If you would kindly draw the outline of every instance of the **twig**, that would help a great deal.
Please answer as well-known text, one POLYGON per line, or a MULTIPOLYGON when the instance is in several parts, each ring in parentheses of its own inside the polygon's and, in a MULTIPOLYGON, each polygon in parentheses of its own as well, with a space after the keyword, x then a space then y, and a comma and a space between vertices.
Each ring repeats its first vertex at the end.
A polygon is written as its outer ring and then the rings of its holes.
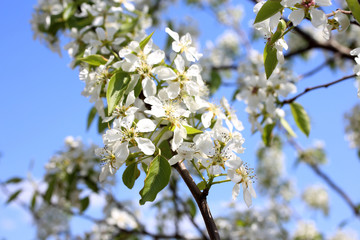
POLYGON ((205 223, 207 230, 208 233, 211 240, 220 240, 220 238, 218 230, 216 225, 209 208, 207 201, 207 194, 203 194, 199 189, 195 183, 193 179, 183 162, 180 163, 176 163, 176 164, 172 166, 178 171, 180 175, 183 179, 193 196, 196 201, 201 213, 205 223))
POLYGON ((352 74, 341 78, 335 81, 329 83, 316 86, 307 88, 304 91, 297 95, 292 98, 285 100, 281 102, 282 105, 287 104, 289 104, 293 102, 298 98, 310 91, 321 88, 326 88, 337 83, 356 77, 356 74, 352 74))
MULTIPOLYGON (((353 202, 347 194, 328 176, 315 164, 313 164, 307 163, 308 166, 321 178, 337 193, 338 193, 340 197, 342 197, 352 210, 356 216, 360 217, 360 210, 353 202)), ((292 147, 294 147, 296 151, 300 153, 305 151, 302 148, 293 138, 289 138, 288 141, 292 147)))

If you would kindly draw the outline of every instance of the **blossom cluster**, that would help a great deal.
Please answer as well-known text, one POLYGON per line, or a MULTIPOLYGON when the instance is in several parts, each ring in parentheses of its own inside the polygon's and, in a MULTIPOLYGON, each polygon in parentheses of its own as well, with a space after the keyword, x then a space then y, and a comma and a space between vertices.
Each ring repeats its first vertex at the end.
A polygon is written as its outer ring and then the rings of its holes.
POLYGON ((268 80, 263 69, 263 62, 261 54, 255 51, 254 50, 249 56, 249 60, 245 63, 238 66, 239 77, 238 80, 240 86, 239 91, 236 96, 237 100, 245 102, 247 104, 246 111, 249 115, 249 120, 252 125, 252 131, 258 130, 262 131, 262 124, 271 124, 277 120, 285 117, 285 113, 280 104, 279 103, 281 97, 286 97, 291 93, 296 92, 296 85, 295 87, 296 77, 288 70, 282 69, 278 66, 268 80))
POLYGON ((305 189, 305 190, 302 196, 303 200, 312 208, 316 209, 320 209, 324 214, 325 215, 327 215, 329 210, 329 197, 327 191, 323 187, 319 186, 312 186, 305 189))
POLYGON ((106 64, 98 67, 95 71, 87 71, 87 76, 102 76, 106 78, 101 88, 107 87, 110 76, 117 70, 130 74, 130 81, 124 101, 120 101, 110 116, 106 117, 104 121, 112 122, 111 127, 103 136, 105 147, 96 150, 96 154, 102 159, 103 165, 100 176, 100 181, 106 180, 106 176, 114 174, 121 166, 131 159, 137 163, 142 163, 148 166, 155 155, 163 155, 164 150, 170 151, 169 162, 172 165, 186 160, 199 171, 205 171, 210 179, 220 176, 228 176, 235 184, 233 192, 234 197, 238 195, 240 183, 242 184, 246 203, 251 205, 251 198, 256 196, 252 186, 251 170, 245 167, 238 155, 244 151, 243 145, 244 139, 240 132, 244 128, 225 98, 221 99, 221 104, 217 105, 208 101, 208 90, 201 76, 201 66, 195 63, 201 56, 193 46, 190 34, 180 35, 167 27, 166 31, 173 40, 169 64, 165 63, 165 53, 156 46, 151 39, 143 46, 142 42, 133 41, 119 51, 120 60, 113 58, 109 59, 106 64), (101 75, 95 73, 98 69, 102 69, 106 72, 101 75), (137 84, 142 90, 142 99, 137 90, 137 84), (163 144, 169 144, 167 148, 162 148, 163 144))

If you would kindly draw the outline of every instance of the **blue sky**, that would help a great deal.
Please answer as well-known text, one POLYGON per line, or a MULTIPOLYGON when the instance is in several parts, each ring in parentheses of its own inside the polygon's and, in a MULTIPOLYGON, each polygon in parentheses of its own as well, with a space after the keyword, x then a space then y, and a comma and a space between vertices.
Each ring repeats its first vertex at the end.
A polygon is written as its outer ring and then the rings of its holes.
MULTIPOLYGON (((44 165, 53 154, 62 147, 64 138, 69 135, 81 136, 84 141, 102 144, 101 138, 94 127, 86 132, 86 117, 91 106, 87 99, 80 95, 84 85, 78 78, 78 71, 68 68, 70 61, 65 52, 61 58, 48 49, 38 41, 34 41, 29 21, 36 1, 30 0, 20 2, 12 1, 5 1, 0 9, 0 28, 2 32, 0 51, 2 55, 0 61, 2 93, 0 97, 2 116, 0 120, 0 180, 2 181, 13 176, 26 176, 31 161, 35 162, 31 172, 36 178, 40 178, 44 172, 44 165)), ((298 132, 299 142, 305 147, 311 146, 314 140, 324 140, 326 144, 325 148, 330 162, 321 168, 336 181, 355 203, 360 202, 359 179, 360 163, 355 150, 349 148, 349 144, 344 138, 344 121, 343 114, 358 102, 353 79, 325 89, 320 89, 305 95, 298 100, 308 112, 311 118, 312 128, 309 139, 298 132)), ((2 204, 6 199, 0 193, 0 239, 34 239, 35 232, 30 219, 14 203, 7 207, 2 204)), ((320 214, 305 212, 305 216, 316 221, 319 228, 326 232, 334 232, 338 223, 352 215, 349 208, 337 194, 330 190, 330 216, 326 219, 320 214)), ((296 169, 292 168, 295 157, 294 151, 286 146, 285 150, 289 176, 296 178, 297 188, 300 190, 314 183, 324 183, 305 166, 301 165, 296 169)), ((239 117, 244 123, 246 130, 244 131, 246 151, 242 158, 251 164, 255 162, 254 152, 259 141, 259 134, 251 135, 243 104, 235 103, 239 117)), ((209 197, 210 206, 213 206, 214 215, 218 216, 223 210, 220 203, 230 202, 232 183, 213 187, 209 197)), ((299 83, 299 90, 334 80, 349 73, 323 71, 299 83)), ((214 29, 210 26, 209 14, 190 13, 193 17, 199 20, 201 31, 201 41, 214 40, 223 28, 214 29)), ((318 58, 311 62, 296 62, 296 70, 300 75, 321 62, 318 58)), ((133 191, 124 191, 123 186, 119 187, 123 192, 122 196, 136 197, 134 202, 138 202, 138 191, 141 187, 139 182, 133 191)), ((162 29, 157 29, 154 40, 162 44, 161 38, 165 35, 162 29)), ((215 97, 219 99, 223 96, 231 97, 227 88, 222 88, 215 97)), ((349 226, 355 229, 360 229, 360 220, 351 220, 349 226)), ((260 199, 254 202, 254 208, 260 208, 264 201, 260 199)), ((172 17, 176 14, 180 17, 186 12, 178 11, 171 11, 172 17)), ((248 19, 253 18, 252 11, 247 11, 248 15, 244 23, 246 26, 248 19)), ((290 117, 288 122, 295 126, 290 117)), ((284 109, 289 112, 289 108, 284 109)))

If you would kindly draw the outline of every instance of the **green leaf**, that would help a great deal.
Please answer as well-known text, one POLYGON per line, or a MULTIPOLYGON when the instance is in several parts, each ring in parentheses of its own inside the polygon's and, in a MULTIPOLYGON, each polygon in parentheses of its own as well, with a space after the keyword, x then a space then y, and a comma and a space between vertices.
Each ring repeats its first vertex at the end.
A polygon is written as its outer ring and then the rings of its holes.
POLYGON ((191 198, 188 198, 186 202, 187 204, 187 206, 189 210, 189 212, 192 218, 194 218, 196 214, 197 210, 196 206, 194 202, 191 198))
POLYGON ((287 27, 287 24, 286 23, 282 18, 278 24, 276 32, 272 35, 271 39, 269 44, 272 46, 274 45, 276 41, 283 37, 283 35, 287 27))
POLYGON ((205 181, 202 181, 198 183, 197 186, 199 189, 200 190, 204 190, 205 189, 207 184, 206 183, 205 181))
POLYGON ((166 141, 161 142, 159 146, 157 147, 159 147, 161 151, 161 156, 162 154, 165 158, 170 159, 173 155, 173 151, 172 153, 171 148, 168 140, 164 140, 166 141))
POLYGON ((108 126, 108 123, 106 122, 103 123, 102 121, 103 121, 101 117, 99 115, 98 120, 98 133, 102 133, 108 126))
POLYGON ((265 145, 266 146, 270 146, 272 137, 272 132, 275 126, 275 123, 271 123, 273 124, 269 124, 265 125, 264 130, 263 128, 262 138, 265 145))
POLYGON ((89 129, 96 115, 97 111, 95 107, 92 107, 90 111, 89 112, 87 122, 87 126, 86 130, 90 130, 89 129))
POLYGON ((18 183, 22 181, 23 179, 19 177, 14 177, 6 181, 6 184, 13 183, 18 183))
POLYGON ((284 8, 281 4, 281 0, 268 0, 261 8, 258 13, 255 19, 254 24, 261 22, 269 18, 274 15, 280 11, 284 8))
POLYGON ((293 137, 297 137, 297 136, 287 121, 283 118, 282 119, 281 117, 280 122, 285 129, 288 133, 289 135, 293 137))
POLYGON ((108 115, 110 116, 112 112, 123 96, 128 84, 129 84, 130 80, 130 76, 128 73, 124 72, 117 72, 111 77, 106 94, 107 101, 108 105, 108 115))
POLYGON ((135 98, 139 97, 140 94, 142 90, 142 81, 138 80, 137 84, 135 85, 134 92, 135 98))
POLYGON ((21 189, 17 191, 10 196, 7 201, 6 204, 8 204, 17 198, 18 196, 22 191, 21 189))
POLYGON ((66 21, 71 18, 74 14, 76 10, 77 6, 73 3, 69 3, 65 9, 63 13, 63 19, 66 21))
POLYGON ((84 178, 85 183, 89 189, 93 190, 92 191, 97 193, 99 189, 97 183, 92 180, 91 178, 87 177, 84 178))
POLYGON ((144 50, 145 46, 147 45, 151 38, 154 33, 154 31, 139 43, 139 48, 140 46, 141 50, 144 50))
POLYGON ((81 212, 85 211, 88 207, 90 202, 89 198, 88 196, 80 200, 80 212, 81 212))
POLYGON ((79 60, 87 63, 93 66, 98 66, 106 64, 108 60, 102 56, 100 55, 94 54, 96 55, 90 55, 84 58, 80 58, 79 60))
POLYGON ((35 193, 33 194, 30 206, 30 209, 33 210, 35 209, 37 197, 37 192, 33 192, 35 193))
POLYGON ((44 200, 48 203, 50 203, 52 195, 53 194, 56 182, 56 176, 53 175, 51 179, 46 192, 45 191, 44 200))
POLYGON ((309 136, 311 126, 310 125, 310 120, 308 115, 302 106, 298 103, 294 103, 296 102, 290 104, 292 114, 294 118, 295 122, 301 131, 307 136, 309 136))
POLYGON ((122 176, 123 183, 130 189, 132 189, 136 180, 140 175, 140 172, 138 168, 137 169, 137 164, 138 163, 134 162, 128 166, 125 170, 122 176))
POLYGON ((278 63, 277 54, 277 49, 269 44, 269 42, 268 42, 265 47, 264 52, 264 65, 267 79, 269 78, 276 67, 278 63))
POLYGON ((211 73, 211 78, 209 84, 209 89, 211 93, 211 94, 215 93, 217 89, 221 86, 222 80, 220 75, 217 70, 212 70, 211 73))
POLYGON ((197 129, 190 126, 188 126, 184 125, 185 128, 187 132, 187 134, 191 135, 194 134, 199 134, 204 132, 202 131, 197 129))
POLYGON ((350 10, 351 10, 352 14, 359 24, 360 22, 360 4, 358 0, 346 0, 347 3, 350 10))
POLYGON ((158 156, 154 158, 150 164, 147 175, 144 182, 144 186, 140 192, 141 197, 140 201, 139 201, 141 205, 143 205, 148 201, 154 201, 158 193, 164 188, 168 185, 170 179, 171 171, 171 167, 168 161, 162 156, 158 156))

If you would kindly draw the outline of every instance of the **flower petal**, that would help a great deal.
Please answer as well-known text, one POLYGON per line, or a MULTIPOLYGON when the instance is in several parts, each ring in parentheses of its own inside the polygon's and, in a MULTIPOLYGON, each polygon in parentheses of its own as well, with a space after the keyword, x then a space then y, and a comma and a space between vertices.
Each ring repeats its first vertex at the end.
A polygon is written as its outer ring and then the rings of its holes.
POLYGON ((135 138, 136 143, 137 141, 138 146, 142 152, 146 154, 147 155, 153 155, 155 151, 155 146, 151 140, 150 139, 142 138, 135 138))

